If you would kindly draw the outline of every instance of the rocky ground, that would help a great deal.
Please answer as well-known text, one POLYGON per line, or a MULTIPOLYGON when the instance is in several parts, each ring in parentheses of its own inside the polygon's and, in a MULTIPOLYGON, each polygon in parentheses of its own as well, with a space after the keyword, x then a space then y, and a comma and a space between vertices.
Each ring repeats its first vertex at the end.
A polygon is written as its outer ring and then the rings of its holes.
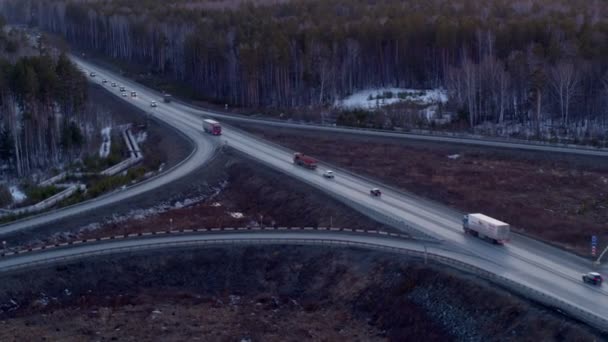
POLYGON ((309 131, 257 127, 243 127, 275 142, 361 174, 367 175, 410 192, 436 201, 466 212, 482 212, 512 224, 516 230, 555 244, 583 255, 589 255, 590 235, 598 235, 602 247, 608 242, 608 161, 596 158, 511 150, 491 149, 460 145, 453 145, 403 140, 364 137, 342 134, 329 134, 309 131))
POLYGON ((142 341, 154 340, 283 341, 310 340, 322 341, 345 340, 365 341, 374 340, 475 341, 495 340, 532 341, 593 341, 602 338, 593 331, 554 312, 530 303, 468 275, 458 274, 437 265, 425 265, 402 256, 359 250, 306 247, 268 246, 264 247, 214 248, 183 251, 159 251, 142 255, 126 255, 83 261, 68 265, 0 277, 0 341, 42 340, 93 341, 117 340, 142 341))

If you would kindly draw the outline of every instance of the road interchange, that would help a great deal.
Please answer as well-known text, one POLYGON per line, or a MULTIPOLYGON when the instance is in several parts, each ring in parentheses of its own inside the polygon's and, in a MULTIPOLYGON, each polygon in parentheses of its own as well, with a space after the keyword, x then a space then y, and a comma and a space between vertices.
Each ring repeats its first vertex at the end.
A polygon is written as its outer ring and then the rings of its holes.
POLYGON ((227 145, 270 167, 320 189, 363 213, 408 232, 421 232, 424 236, 439 240, 446 249, 472 266, 491 265, 491 273, 534 288, 551 298, 556 298, 566 305, 566 310, 577 309, 599 319, 608 318, 608 291, 581 283, 580 275, 588 270, 588 261, 545 246, 534 250, 529 247, 536 245, 517 237, 510 245, 497 247, 462 234, 460 213, 420 199, 398 190, 387 187, 380 199, 369 196, 368 189, 378 186, 377 182, 322 164, 320 170, 312 171, 293 165, 291 151, 226 125, 222 137, 211 137, 202 132, 202 117, 213 117, 221 119, 220 115, 180 103, 160 104, 155 108, 150 107, 150 101, 161 101, 158 93, 80 59, 74 59, 85 70, 97 73, 96 82, 106 78, 110 82, 116 82, 138 93, 137 98, 122 98, 119 91, 107 87, 115 95, 148 112, 154 117, 171 125, 192 140, 196 147, 192 156, 181 165, 175 168, 171 177, 159 177, 145 185, 126 190, 120 198, 115 194, 91 202, 1 227, 0 232, 4 234, 34 227, 42 222, 51 222, 59 217, 69 217, 73 211, 92 210, 113 201, 123 200, 187 174, 208 160, 217 146, 227 145), (324 168, 332 168, 337 176, 333 181, 321 177, 324 168))

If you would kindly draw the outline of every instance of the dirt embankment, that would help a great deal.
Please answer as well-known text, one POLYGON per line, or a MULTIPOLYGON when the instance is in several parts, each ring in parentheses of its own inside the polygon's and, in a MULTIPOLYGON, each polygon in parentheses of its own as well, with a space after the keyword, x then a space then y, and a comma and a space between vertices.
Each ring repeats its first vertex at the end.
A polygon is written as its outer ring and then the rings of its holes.
POLYGON ((593 331, 558 314, 535 305, 469 276, 456 274, 439 266, 425 266, 413 260, 391 254, 359 250, 306 247, 267 246, 263 247, 215 248, 185 251, 160 251, 143 255, 128 255, 79 262, 74 264, 0 277, 0 300, 1 318, 0 341, 16 341, 36 339, 65 340, 188 340, 192 339, 211 340, 293 341, 298 340, 413 340, 436 341, 464 340, 469 341, 499 340, 536 341, 566 340, 589 341, 601 339, 593 331))
POLYGON ((597 158, 508 150, 490 149, 459 145, 436 144, 402 140, 394 140, 296 130, 255 127, 250 126, 247 130, 283 145, 361 174, 369 175, 386 183, 466 212, 482 212, 507 222, 531 235, 585 255, 589 254, 590 235, 598 235, 601 245, 606 246, 608 239, 608 161, 597 158))

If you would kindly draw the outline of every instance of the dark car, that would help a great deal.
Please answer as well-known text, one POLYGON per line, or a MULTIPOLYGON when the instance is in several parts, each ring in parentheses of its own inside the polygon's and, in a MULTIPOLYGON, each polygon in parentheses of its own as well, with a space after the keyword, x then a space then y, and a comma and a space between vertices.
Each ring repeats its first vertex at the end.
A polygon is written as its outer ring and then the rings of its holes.
POLYGON ((378 188, 374 188, 370 190, 370 195, 375 197, 379 197, 381 196, 381 192, 378 188))
POLYGON ((603 280, 602 276, 599 273, 595 272, 590 272, 582 275, 582 278, 585 283, 587 283, 600 286, 602 284, 603 280))

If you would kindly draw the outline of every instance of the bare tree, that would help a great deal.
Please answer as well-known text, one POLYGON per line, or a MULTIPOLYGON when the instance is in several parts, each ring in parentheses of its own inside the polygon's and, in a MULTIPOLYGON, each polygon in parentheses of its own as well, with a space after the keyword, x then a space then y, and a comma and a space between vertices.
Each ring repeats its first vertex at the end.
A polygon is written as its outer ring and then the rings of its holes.
POLYGON ((550 77, 549 82, 558 102, 562 124, 567 127, 569 122, 570 105, 577 94, 580 83, 580 76, 574 65, 569 62, 560 62, 550 70, 550 77))

